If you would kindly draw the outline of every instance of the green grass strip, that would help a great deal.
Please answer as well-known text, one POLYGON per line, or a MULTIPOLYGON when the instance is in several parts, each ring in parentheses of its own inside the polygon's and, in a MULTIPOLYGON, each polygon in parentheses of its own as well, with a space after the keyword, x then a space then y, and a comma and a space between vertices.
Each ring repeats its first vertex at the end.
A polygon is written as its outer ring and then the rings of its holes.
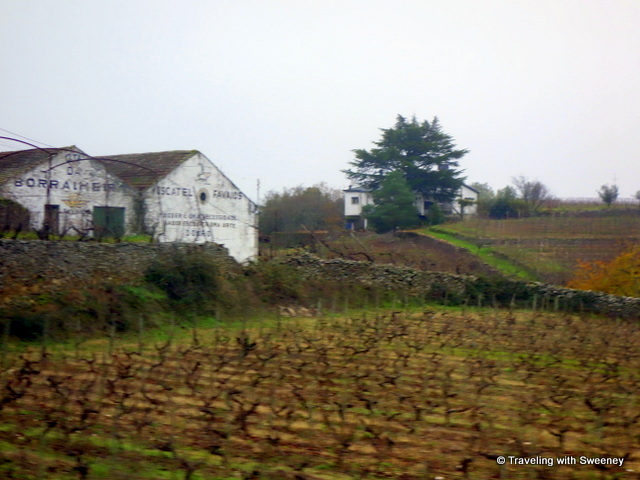
POLYGON ((530 272, 510 262, 506 259, 495 252, 489 247, 482 247, 439 229, 429 228, 417 230, 416 233, 433 237, 464 249, 476 256, 483 262, 491 266, 507 276, 514 277, 528 281, 537 281, 538 279, 530 272))

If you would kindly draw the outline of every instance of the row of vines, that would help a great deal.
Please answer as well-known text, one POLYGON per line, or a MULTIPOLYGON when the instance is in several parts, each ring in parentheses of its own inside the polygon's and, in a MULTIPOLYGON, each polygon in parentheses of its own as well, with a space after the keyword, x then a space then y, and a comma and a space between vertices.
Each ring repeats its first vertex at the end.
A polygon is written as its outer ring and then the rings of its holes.
POLYGON ((228 479, 232 478, 299 479, 447 479, 640 478, 633 470, 640 470, 640 328, 634 323, 540 313, 424 311, 417 313, 394 312, 300 321, 281 319, 269 327, 193 330, 192 335, 109 349, 94 345, 73 351, 40 349, 6 357, 0 373, 0 477, 10 479, 228 479), (498 455, 558 457, 576 455, 625 459, 623 466, 497 465, 498 455))

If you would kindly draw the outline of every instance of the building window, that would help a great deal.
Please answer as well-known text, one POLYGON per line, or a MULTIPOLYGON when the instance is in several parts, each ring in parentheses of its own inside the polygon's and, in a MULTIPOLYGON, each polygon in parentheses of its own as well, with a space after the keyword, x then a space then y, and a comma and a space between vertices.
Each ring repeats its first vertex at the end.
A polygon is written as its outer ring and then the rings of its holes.
POLYGON ((358 197, 351 197, 351 203, 352 205, 356 205, 360 203, 359 200, 361 199, 358 197))
POLYGON ((200 202, 200 203, 204 204, 207 202, 208 198, 208 193, 207 189, 203 188, 199 190, 198 194, 198 198, 200 202))

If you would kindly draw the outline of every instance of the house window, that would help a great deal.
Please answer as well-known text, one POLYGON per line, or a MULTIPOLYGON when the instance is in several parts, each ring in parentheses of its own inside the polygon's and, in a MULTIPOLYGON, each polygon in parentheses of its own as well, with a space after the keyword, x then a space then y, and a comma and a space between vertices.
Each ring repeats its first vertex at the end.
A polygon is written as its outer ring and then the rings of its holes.
POLYGON ((358 197, 351 197, 351 203, 352 205, 356 205, 360 203, 359 200, 361 199, 358 197))

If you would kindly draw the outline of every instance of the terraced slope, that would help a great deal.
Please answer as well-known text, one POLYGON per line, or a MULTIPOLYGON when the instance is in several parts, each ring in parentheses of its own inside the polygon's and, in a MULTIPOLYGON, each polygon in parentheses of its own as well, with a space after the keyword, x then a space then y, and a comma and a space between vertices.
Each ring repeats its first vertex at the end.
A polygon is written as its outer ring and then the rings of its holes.
POLYGON ((500 220, 477 219, 438 226, 437 230, 460 238, 478 247, 487 248, 529 271, 541 281, 561 284, 572 278, 579 261, 611 260, 621 253, 626 247, 640 243, 640 211, 629 210, 606 212, 586 212, 581 215, 500 220))

